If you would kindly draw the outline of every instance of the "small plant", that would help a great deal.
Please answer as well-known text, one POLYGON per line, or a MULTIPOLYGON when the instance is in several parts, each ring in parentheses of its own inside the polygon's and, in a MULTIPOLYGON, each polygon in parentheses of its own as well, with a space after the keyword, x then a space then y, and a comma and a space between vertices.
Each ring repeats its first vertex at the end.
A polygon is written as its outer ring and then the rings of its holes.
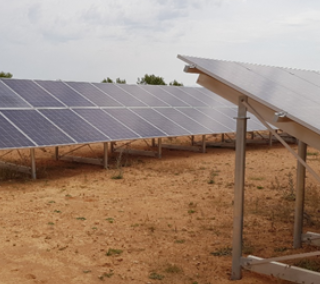
POLYGON ((215 169, 214 169, 210 171, 209 180, 208 179, 208 184, 215 184, 215 177, 218 176, 218 173, 221 172, 215 169))
POLYGON ((54 210, 54 213, 61 213, 61 211, 59 210, 54 210))
POLYGON ((104 273, 100 276, 98 278, 103 281, 105 277, 110 278, 114 275, 113 269, 112 271, 111 269, 108 273, 106 272, 104 273))
POLYGON ((78 217, 75 219, 80 220, 82 220, 83 221, 87 219, 84 217, 78 217))
POLYGON ((257 186, 257 189, 264 189, 264 187, 262 186, 257 186))
POLYGON ((164 276, 155 272, 151 272, 149 275, 149 279, 157 280, 161 280, 164 279, 164 276))
POLYGON ((48 222, 48 225, 52 226, 56 224, 53 222, 48 222))
POLYGON ((114 223, 114 218, 106 218, 105 220, 109 222, 110 223, 114 223))
POLYGON ((47 203, 51 204, 56 203, 54 202, 56 201, 52 200, 47 203))
POLYGON ((317 156, 320 154, 317 152, 307 152, 307 156, 317 156))
POLYGON ((211 253, 212 255, 217 256, 228 256, 232 254, 232 248, 230 247, 226 247, 219 249, 216 251, 211 253))
POLYGON ((165 270, 166 273, 178 273, 182 272, 182 269, 178 266, 175 264, 168 264, 165 270))
POLYGON ((285 247, 276 247, 278 248, 274 248, 274 252, 284 252, 289 248, 285 247))
POLYGON ((123 250, 119 249, 111 249, 111 248, 107 251, 106 255, 109 256, 118 255, 122 254, 123 250))
POLYGON ((191 209, 187 211, 189 212, 187 213, 191 214, 196 213, 196 211, 192 209, 191 209))
POLYGON ((178 239, 180 240, 175 240, 175 243, 181 244, 185 243, 185 240, 183 239, 178 239))
POLYGON ((123 175, 122 162, 122 156, 123 152, 122 150, 119 154, 119 155, 116 160, 116 170, 114 174, 112 175, 111 179, 116 179, 114 180, 123 179, 123 175))
POLYGON ((286 200, 291 201, 295 201, 294 186, 293 175, 290 171, 286 176, 288 177, 288 182, 289 192, 288 194, 284 194, 285 201, 286 200))

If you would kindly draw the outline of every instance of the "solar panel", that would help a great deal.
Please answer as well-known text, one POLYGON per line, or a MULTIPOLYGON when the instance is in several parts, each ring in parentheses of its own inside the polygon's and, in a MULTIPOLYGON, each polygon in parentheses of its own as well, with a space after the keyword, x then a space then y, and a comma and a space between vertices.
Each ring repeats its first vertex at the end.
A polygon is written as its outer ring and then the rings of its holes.
POLYGON ((133 111, 150 123, 155 126, 166 134, 163 136, 177 136, 190 135, 191 133, 185 129, 180 126, 176 123, 155 111, 156 110, 150 109, 134 109, 131 111, 133 111))
POLYGON ((7 85, 24 99, 32 105, 32 106, 37 107, 63 107, 64 105, 52 96, 42 88, 38 85, 32 81, 28 80, 23 80, 11 79, 5 81, 6 85, 7 85))
POLYGON ((48 146, 68 144, 74 144, 75 142, 45 118, 36 110, 3 110, 2 113, 12 122, 35 142, 39 146, 48 146))
POLYGON ((159 86, 153 85, 140 85, 140 89, 141 88, 151 93, 169 105, 175 107, 191 107, 188 104, 174 96, 174 95, 167 92, 164 92, 159 86))
POLYGON ((102 110, 90 109, 75 109, 75 112, 82 116, 84 118, 110 138, 112 140, 118 140, 134 139, 141 138, 139 135, 131 130, 123 124, 115 119, 107 113, 102 110))
MULTIPOLYGON (((220 113, 218 113, 219 119, 217 120, 211 118, 200 111, 196 109, 192 108, 180 108, 179 111, 193 118, 199 123, 212 131, 209 133, 229 133, 234 131, 235 130, 226 126, 221 123, 221 117, 220 113)), ((211 112, 215 112, 216 110, 211 108, 211 112)))
POLYGON ((174 86, 168 86, 162 87, 164 86, 158 86, 163 90, 172 94, 176 97, 185 102, 191 106, 195 107, 199 107, 203 106, 204 107, 208 107, 209 105, 193 97, 185 92, 184 92, 182 87, 174 86))
POLYGON ((23 134, 14 126, 6 119, 2 116, 0 114, 0 131, 1 135, 0 144, 0 149, 21 148, 36 146, 34 143, 23 134))
POLYGON ((133 96, 141 101, 147 105, 153 107, 159 107, 164 106, 168 107, 169 105, 155 96, 138 86, 136 85, 127 85, 123 84, 120 86, 119 87, 129 93, 133 96))
POLYGON ((236 128, 236 121, 232 118, 234 117, 228 117, 224 115, 223 114, 224 110, 228 108, 223 109, 221 108, 214 109, 216 110, 214 112, 212 109, 206 108, 200 108, 196 109, 210 118, 216 121, 218 121, 227 128, 234 130, 232 131, 233 133, 236 128))
POLYGON ((55 124, 60 128, 66 132, 70 136, 78 143, 91 143, 104 141, 105 142, 110 140, 110 138, 100 132, 91 125, 77 115, 71 110, 67 109, 46 109, 39 111, 43 114, 55 124))
POLYGON ((51 94, 68 106, 70 107, 85 106, 93 106, 93 104, 83 97, 80 94, 73 90, 64 83, 60 81, 34 81, 48 91, 51 94))
POLYGON ((211 133, 211 130, 209 129, 192 119, 194 117, 189 117, 183 113, 175 109, 171 108, 158 108, 160 109, 155 109, 156 111, 161 113, 164 116, 175 122, 177 124, 187 130, 191 133, 195 135, 200 134, 206 134, 211 133))
POLYGON ((66 82, 66 84, 70 86, 89 100, 99 106, 105 107, 106 106, 111 107, 115 107, 124 106, 116 100, 116 98, 112 98, 103 92, 93 85, 89 83, 79 82, 66 82))
POLYGON ((4 80, 6 79, 2 79, 1 81, 0 79, 0 108, 27 108, 31 106, 28 104, 23 100, 6 85, 4 83, 12 79, 10 79, 4 80))
POLYGON ((115 84, 103 83, 94 83, 94 85, 107 94, 114 98, 119 102, 125 106, 129 107, 142 106, 148 106, 142 102, 125 91, 116 85, 115 84))
POLYGON ((141 118, 137 115, 128 109, 104 109, 105 113, 106 112, 116 119, 121 122, 128 127, 133 131, 138 134, 142 137, 146 138, 161 137, 165 137, 168 135, 152 125, 144 119, 141 118))

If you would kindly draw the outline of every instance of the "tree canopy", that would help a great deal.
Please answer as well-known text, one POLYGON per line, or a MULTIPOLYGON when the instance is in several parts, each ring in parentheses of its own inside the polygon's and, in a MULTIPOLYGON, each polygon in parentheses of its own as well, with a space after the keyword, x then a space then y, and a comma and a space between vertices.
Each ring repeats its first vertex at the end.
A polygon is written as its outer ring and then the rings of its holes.
POLYGON ((117 78, 115 82, 110 78, 108 76, 107 79, 103 79, 101 83, 113 83, 122 84, 126 84, 126 80, 124 79, 117 78))
POLYGON ((183 83, 179 83, 179 82, 175 80, 171 82, 170 81, 169 85, 174 86, 183 86, 183 83))
POLYGON ((158 76, 145 74, 144 77, 138 78, 137 83, 137 84, 154 85, 166 85, 166 84, 163 78, 158 76))
POLYGON ((0 78, 12 78, 13 76, 11 73, 7 72, 8 73, 2 72, 0 72, 0 78))

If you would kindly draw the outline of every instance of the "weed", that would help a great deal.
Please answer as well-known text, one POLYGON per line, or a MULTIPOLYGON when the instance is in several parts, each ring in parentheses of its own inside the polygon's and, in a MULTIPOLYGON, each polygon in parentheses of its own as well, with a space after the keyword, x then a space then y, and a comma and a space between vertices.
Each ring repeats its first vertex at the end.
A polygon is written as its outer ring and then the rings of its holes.
POLYGON ((228 256, 232 254, 232 248, 230 247, 224 247, 220 249, 219 249, 214 252, 211 253, 212 255, 217 256, 228 256))
POLYGON ((83 221, 87 219, 84 217, 78 217, 75 219, 80 220, 82 220, 83 221))
POLYGON ((257 186, 257 189, 264 189, 264 187, 262 186, 257 186))
POLYGON ((111 248, 107 251, 106 255, 109 256, 118 255, 122 254, 123 250, 119 249, 111 249, 111 248))
POLYGON ((307 156, 317 156, 320 154, 317 152, 307 152, 307 156))
POLYGON ((289 173, 285 175, 288 177, 288 187, 289 193, 284 193, 284 199, 290 201, 295 201, 294 187, 293 176, 293 175, 290 171, 289 173))
POLYGON ((112 175, 111 179, 115 179, 115 180, 119 179, 123 179, 123 174, 122 163, 122 159, 123 151, 121 151, 118 156, 116 160, 116 170, 114 174, 112 175))
POLYGON ((278 190, 282 189, 281 188, 281 186, 278 178, 276 177, 275 176, 275 181, 273 182, 272 180, 271 185, 271 189, 278 190))
POLYGON ((109 222, 110 223, 114 223, 114 218, 106 218, 105 220, 109 222))
POLYGON ((275 249, 274 247, 274 252, 284 252, 289 248, 285 247, 276 247, 275 249))
POLYGON ((196 211, 192 209, 191 209, 187 211, 189 212, 187 213, 191 214, 196 213, 196 211))
POLYGON ((185 240, 183 239, 178 239, 180 240, 175 240, 175 243, 181 244, 185 243, 185 240))
POLYGON ((149 279, 158 280, 160 280, 164 279, 164 275, 159 274, 155 272, 151 272, 149 275, 149 279))
POLYGON ((59 210, 54 210, 54 213, 61 213, 61 211, 59 210))
POLYGON ((56 224, 53 222, 48 222, 48 225, 52 226, 56 224))
POLYGON ((91 273, 91 270, 83 270, 83 273, 88 274, 86 273, 91 273))
POLYGON ((215 169, 214 169, 210 171, 209 177, 208 184, 215 184, 215 177, 218 176, 218 175, 220 171, 219 171, 215 169))
POLYGON ((47 203, 52 204, 56 202, 52 200, 47 203))
POLYGON ((266 178, 262 177, 251 177, 249 178, 250 180, 261 181, 265 179, 266 178))
POLYGON ((178 273, 182 272, 182 268, 181 268, 175 264, 168 264, 166 268, 165 267, 165 272, 168 273, 178 273))
POLYGON ((104 273, 100 276, 98 278, 103 281, 105 277, 110 278, 114 275, 114 274, 113 270, 110 269, 109 273, 106 272, 104 273))
POLYGON ((134 228, 136 227, 139 227, 139 224, 137 223, 133 224, 130 226, 134 228))

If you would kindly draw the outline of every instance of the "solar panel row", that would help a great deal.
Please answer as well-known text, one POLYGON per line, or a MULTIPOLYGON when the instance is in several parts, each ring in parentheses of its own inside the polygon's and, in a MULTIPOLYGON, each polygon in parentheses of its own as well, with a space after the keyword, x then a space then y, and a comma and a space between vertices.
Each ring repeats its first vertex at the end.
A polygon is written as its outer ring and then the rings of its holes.
MULTIPOLYGON (((212 93, 208 92, 201 88, 187 87, 132 85, 122 85, 95 83, 48 81, 39 81, 8 79, 0 79, 0 131, 5 134, 0 137, 0 149, 53 146, 102 142, 173 136, 198 135, 217 133, 226 133, 235 131, 235 122, 233 118, 236 114, 234 106, 212 93)), ((266 128, 254 121, 248 123, 252 130, 261 130, 266 128)))

